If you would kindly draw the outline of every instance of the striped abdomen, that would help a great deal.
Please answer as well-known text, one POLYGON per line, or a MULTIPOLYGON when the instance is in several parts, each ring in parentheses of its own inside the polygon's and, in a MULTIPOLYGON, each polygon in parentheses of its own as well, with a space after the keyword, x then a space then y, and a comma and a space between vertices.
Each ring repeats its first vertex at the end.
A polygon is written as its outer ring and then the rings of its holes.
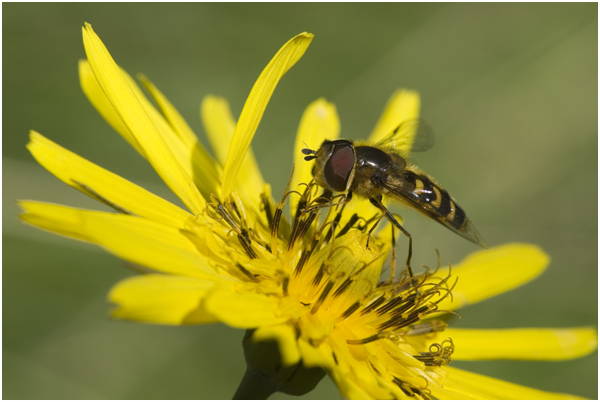
POLYGON ((447 191, 434 183, 427 175, 415 172, 408 169, 404 169, 387 177, 383 186, 386 190, 386 195, 408 204, 428 216, 434 219, 454 232, 471 241, 484 247, 487 247, 486 243, 467 217, 465 212, 452 198, 447 191))
POLYGON ((454 201, 446 190, 436 185, 430 178, 425 175, 416 173, 405 169, 401 174, 405 183, 405 188, 413 194, 411 198, 419 204, 419 207, 423 208, 431 214, 435 215, 438 219, 442 219, 456 230, 460 230, 464 226, 468 219, 463 209, 458 205, 454 201))

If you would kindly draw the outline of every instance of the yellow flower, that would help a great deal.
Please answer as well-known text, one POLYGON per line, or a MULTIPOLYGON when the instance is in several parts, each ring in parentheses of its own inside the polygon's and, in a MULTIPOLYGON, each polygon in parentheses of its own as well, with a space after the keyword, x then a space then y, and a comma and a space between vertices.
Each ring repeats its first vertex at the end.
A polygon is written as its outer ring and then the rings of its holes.
MULTIPOLYGON (((138 267, 144 274, 121 281, 111 290, 109 299, 118 306, 112 311, 113 317, 151 323, 177 325, 222 322, 234 327, 250 329, 245 341, 249 370, 262 379, 266 395, 276 390, 297 394, 309 391, 319 380, 321 368, 332 377, 344 397, 353 399, 416 398, 496 398, 541 399, 574 398, 570 395, 548 393, 448 367, 450 360, 507 359, 555 360, 575 358, 596 350, 596 333, 592 328, 487 330, 449 329, 439 314, 472 304, 522 285, 542 273, 549 258, 535 245, 510 244, 475 253, 451 269, 438 267, 409 280, 405 276, 379 281, 391 240, 386 229, 374 233, 367 248, 367 221, 377 212, 357 200, 342 211, 320 205, 316 186, 311 183, 310 164, 303 162, 300 148, 339 136, 339 122, 334 105, 320 99, 311 104, 302 117, 295 149, 295 170, 281 203, 273 200, 269 185, 264 182, 249 146, 268 102, 280 78, 299 60, 313 38, 305 32, 286 42, 257 79, 236 124, 225 100, 207 95, 200 112, 217 160, 213 160, 192 131, 166 98, 144 76, 140 79, 160 109, 150 103, 133 80, 119 68, 88 23, 82 31, 88 61, 80 61, 79 70, 82 89, 101 114, 152 166, 185 206, 187 211, 76 155, 33 131, 28 148, 38 162, 64 182, 114 209, 119 213, 98 212, 23 200, 23 221, 60 234, 97 244, 138 267), (270 362, 264 344, 275 341, 278 356, 270 362), (282 214, 286 202, 292 206, 292 220, 288 223, 282 214)), ((402 90, 394 94, 370 138, 379 139, 399 121, 419 117, 419 98, 415 92, 402 90)))

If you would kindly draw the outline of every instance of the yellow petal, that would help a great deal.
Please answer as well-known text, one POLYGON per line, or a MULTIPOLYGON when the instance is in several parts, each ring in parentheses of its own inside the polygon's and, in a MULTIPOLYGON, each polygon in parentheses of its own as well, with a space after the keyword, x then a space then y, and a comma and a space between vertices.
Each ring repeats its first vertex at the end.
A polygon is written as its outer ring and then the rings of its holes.
POLYGON ((83 210, 57 205, 28 201, 23 201, 19 203, 26 212, 21 215, 21 219, 28 223, 59 234, 99 244, 110 252, 123 259, 151 269, 167 273, 200 278, 212 278, 216 275, 205 258, 199 254, 194 244, 176 228, 133 216, 83 210))
MULTIPOLYGON (((298 340, 298 346, 301 353, 303 364, 307 367, 320 367, 326 370, 338 388, 340 392, 345 398, 350 399, 361 400, 374 399, 370 394, 363 389, 364 381, 355 381, 354 372, 342 371, 333 358, 334 353, 329 342, 324 342, 317 346, 309 344, 303 337, 298 340)), ((360 379, 365 381, 371 384, 373 370, 372 369, 370 374, 360 379)), ((352 371, 361 370, 360 364, 352 366, 352 371)), ((339 354, 335 354, 336 360, 339 354)))
POLYGON ((277 84, 282 77, 302 56, 312 40, 313 35, 308 33, 302 33, 293 38, 282 47, 259 76, 250 93, 242 111, 232 139, 224 169, 222 193, 222 198, 228 198, 233 189, 238 173, 268 102, 277 84))
POLYGON ((143 152, 139 145, 122 121, 111 104, 98 83, 87 60, 80 60, 78 65, 80 84, 84 93, 90 102, 106 121, 133 147, 143 156, 143 152))
POLYGON ((537 400, 576 399, 583 399, 572 395, 547 392, 519 385, 505 381, 461 370, 451 367, 445 366, 444 369, 447 373, 447 377, 442 380, 443 388, 439 388, 429 387, 434 397, 438 399, 500 399, 537 400))
POLYGON ((137 77, 144 87, 150 94, 156 103, 166 120, 170 125, 173 130, 183 141, 188 148, 191 148, 198 143, 198 139, 196 135, 189 126, 185 120, 171 103, 164 95, 148 78, 141 74, 140 73, 137 77))
MULTIPOLYGON (((214 151, 218 161, 224 166, 227 158, 227 153, 229 149, 236 125, 228 103, 224 98, 208 95, 203 100, 201 106, 201 116, 205 131, 214 151)), ((259 205, 260 195, 258 189, 262 189, 265 183, 255 158, 253 151, 250 147, 243 160, 241 169, 235 181, 236 186, 245 200, 248 200, 248 205, 259 205)))
POLYGON ((169 148, 153 123, 150 119, 116 64, 90 25, 86 24, 83 30, 84 44, 90 65, 96 79, 126 127, 138 143, 144 154, 162 179, 190 210, 195 215, 200 215, 206 206, 205 201, 189 176, 169 148))
POLYGON ((455 346, 455 351, 452 356, 453 360, 480 360, 501 359, 524 360, 538 360, 553 361, 579 358, 595 351, 598 343, 596 330, 590 327, 558 329, 546 328, 530 328, 491 330, 459 329, 447 329, 440 334, 438 342, 447 338, 451 338, 455 346))
MULTIPOLYGON (((478 251, 471 254, 458 264, 451 268, 452 276, 458 278, 458 282, 452 293, 452 298, 448 297, 440 303, 439 308, 445 310, 452 310, 484 300, 518 287, 534 279, 544 271, 550 262, 550 258, 538 246, 518 243, 512 243, 484 250, 478 251)), ((438 270, 438 276, 443 277, 448 274, 448 268, 438 270)))
POLYGON ((203 98, 200 109, 202 122, 208 139, 215 154, 217 161, 223 166, 227 158, 227 153, 235 130, 236 122, 232 114, 228 101, 224 98, 212 95, 208 95, 203 98))
POLYGON ((91 197, 96 199, 120 211, 129 213, 174 226, 181 226, 189 219, 194 218, 190 214, 177 206, 114 174, 61 147, 35 131, 30 132, 30 141, 27 147, 37 161, 45 168, 62 181, 91 197))
MULTIPOLYGON (((294 150, 294 171, 292 181, 289 190, 303 192, 305 187, 298 184, 303 183, 308 184, 312 179, 312 168, 315 162, 309 162, 305 161, 301 150, 307 147, 316 151, 325 139, 334 140, 339 137, 340 127, 339 118, 334 104, 326 101, 323 97, 311 103, 305 111, 301 119, 296 139, 294 150)), ((298 197, 292 195, 290 204, 292 213, 295 213, 298 197)))
POLYGON ((285 366, 290 366, 296 364, 300 359, 300 354, 296 339, 296 334, 293 327, 287 324, 281 324, 283 325, 267 326, 263 326, 256 329, 252 334, 253 341, 258 342, 271 341, 269 340, 277 341, 282 360, 281 363, 285 366))
MULTIPOLYGON (((193 144, 188 143, 190 133, 184 138, 165 118, 146 97, 143 92, 134 80, 122 68, 120 72, 142 107, 167 146, 172 152, 175 158, 203 195, 207 199, 213 194, 218 193, 220 186, 220 178, 221 170, 216 168, 215 163, 212 158, 208 161, 204 159, 198 154, 199 144, 197 141, 193 144), (202 162, 206 162, 203 166, 202 162)), ((171 106, 171 114, 177 113, 171 106)), ((206 157, 211 158, 205 153, 206 157)), ((163 97, 163 101, 167 101, 163 97)))
POLYGON ((388 101, 385 109, 370 136, 369 141, 375 143, 381 141, 403 122, 418 119, 420 110, 420 97, 418 92, 405 89, 398 89, 388 101))
MULTIPOLYGON (((218 192, 220 185, 220 177, 221 171, 214 166, 214 161, 198 160, 198 147, 199 143, 191 144, 187 142, 189 138, 179 134, 177 130, 154 106, 148 99, 132 77, 125 71, 121 69, 121 74, 130 88, 166 145, 171 151, 187 175, 205 198, 209 199, 210 195, 218 192), (209 163, 202 166, 202 161, 209 163)), ((172 106, 171 113, 177 113, 172 106)), ((210 157, 206 153, 206 157, 210 157)))
POLYGON ((108 296, 109 300, 118 305, 112 312, 113 317, 118 318, 160 324, 174 325, 191 324, 205 324, 219 321, 215 317, 205 311, 202 306, 201 301, 205 294, 215 283, 198 279, 156 274, 132 277, 121 281, 113 287, 108 296))
POLYGON ((289 317, 277 315, 278 299, 257 292, 242 288, 238 292, 231 286, 220 286, 209 294, 205 302, 206 311, 216 316, 221 321, 233 327, 242 328, 253 328, 280 324, 288 320, 289 317))
POLYGON ((220 194, 220 182, 222 175, 222 170, 218 163, 209 155, 187 123, 179 113, 168 100, 145 76, 139 76, 140 80, 156 102, 173 131, 181 140, 191 161, 193 181, 207 200, 211 194, 220 194))
POLYGON ((57 205, 31 201, 19 201, 19 205, 25 212, 19 216, 24 222, 55 233, 88 242, 93 242, 93 238, 85 231, 81 229, 81 220, 79 216, 75 211, 68 211, 69 208, 57 205))
MULTIPOLYGON (((189 177, 199 176, 195 183, 207 198, 212 193, 218 192, 221 171, 215 172, 210 170, 210 166, 205 167, 206 173, 203 166, 193 166, 194 158, 194 147, 185 144, 183 138, 176 133, 172 127, 148 100, 136 83, 125 70, 119 69, 121 74, 131 90, 165 142, 189 177), (194 172, 199 172, 195 176, 194 172)), ((104 92, 98 83, 87 61, 80 61, 80 81, 88 98, 101 114, 128 142, 134 146, 143 157, 148 159, 136 139, 125 126, 104 92)))
POLYGON ((298 340, 298 347, 302 357, 303 363, 306 367, 318 367, 329 368, 335 366, 331 351, 331 348, 328 342, 324 342, 317 346, 309 344, 303 337, 298 340))

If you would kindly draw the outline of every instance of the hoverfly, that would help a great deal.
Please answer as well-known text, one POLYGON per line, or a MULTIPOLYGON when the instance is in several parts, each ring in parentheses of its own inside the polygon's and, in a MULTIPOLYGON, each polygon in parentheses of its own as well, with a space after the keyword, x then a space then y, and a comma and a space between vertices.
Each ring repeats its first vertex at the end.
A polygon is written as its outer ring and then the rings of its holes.
POLYGON ((449 194, 430 176, 408 161, 408 152, 427 151, 433 144, 433 132, 423 120, 409 120, 401 124, 381 141, 373 145, 369 145, 342 139, 330 141, 326 139, 317 150, 306 148, 302 150, 306 161, 315 160, 312 175, 319 186, 331 192, 347 192, 344 203, 349 201, 353 195, 369 199, 372 204, 382 211, 389 220, 406 235, 410 238, 410 234, 404 229, 382 203, 383 196, 389 197, 413 208, 436 221, 466 239, 487 249, 486 242, 475 228, 464 211, 449 194))

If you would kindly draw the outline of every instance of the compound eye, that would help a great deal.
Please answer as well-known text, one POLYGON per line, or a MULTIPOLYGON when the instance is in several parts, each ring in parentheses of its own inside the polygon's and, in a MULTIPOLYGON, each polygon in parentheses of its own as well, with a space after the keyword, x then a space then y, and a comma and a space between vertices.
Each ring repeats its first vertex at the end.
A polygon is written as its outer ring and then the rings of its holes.
POLYGON ((325 166, 323 177, 329 187, 335 191, 341 192, 346 190, 347 184, 355 163, 355 157, 352 144, 346 141, 335 144, 333 151, 325 166))

